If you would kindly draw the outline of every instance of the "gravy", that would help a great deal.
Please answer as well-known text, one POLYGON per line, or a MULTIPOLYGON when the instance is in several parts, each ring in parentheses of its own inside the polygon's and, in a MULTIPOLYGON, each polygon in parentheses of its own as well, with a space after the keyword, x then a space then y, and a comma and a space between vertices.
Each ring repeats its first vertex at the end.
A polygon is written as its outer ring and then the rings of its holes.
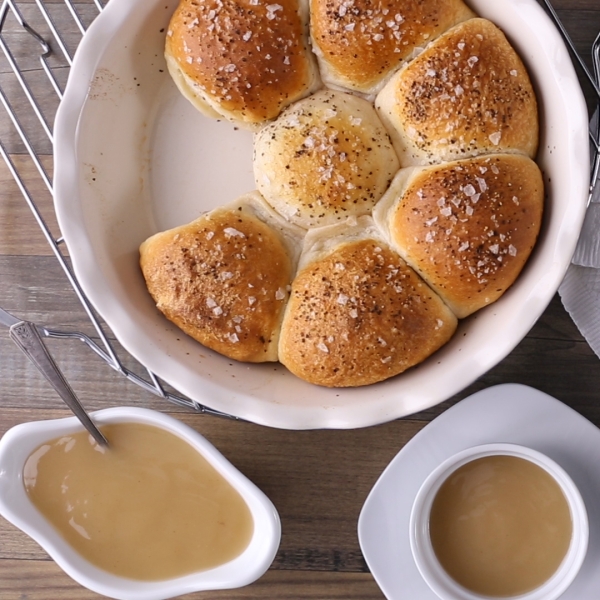
POLYGON ((442 485, 434 500, 430 516, 430 536, 434 551, 441 565, 455 581, 473 592, 488 596, 501 597, 513 596, 531 591, 545 582, 558 568, 568 549, 572 533, 572 522, 568 503, 560 487, 545 470, 525 459, 504 455, 495 455, 474 460, 457 469, 442 485))
POLYGON ((189 444, 172 433, 158 427, 136 423, 118 423, 102 426, 102 431, 109 441, 110 449, 101 447, 85 432, 64 436, 43 444, 30 455, 24 467, 24 482, 28 495, 36 507, 78 553, 96 566, 116 575, 146 581, 173 578, 220 565, 240 555, 250 542, 254 526, 249 508, 238 492, 189 444))

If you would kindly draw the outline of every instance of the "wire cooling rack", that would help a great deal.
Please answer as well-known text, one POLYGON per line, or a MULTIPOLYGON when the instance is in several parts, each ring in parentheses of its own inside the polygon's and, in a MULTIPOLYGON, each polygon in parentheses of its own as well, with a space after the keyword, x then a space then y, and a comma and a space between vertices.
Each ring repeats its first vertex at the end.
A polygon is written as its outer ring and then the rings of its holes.
MULTIPOLYGON (((51 166, 45 157, 52 155, 53 139, 52 124, 63 93, 76 48, 91 23, 104 8, 104 1, 94 0, 84 3, 76 3, 69 0, 39 0, 24 2, 13 0, 2 0, 0 12, 0 46, 8 66, 0 75, 0 100, 7 115, 0 128, 0 153, 61 267, 97 333, 98 341, 83 333, 53 330, 39 324, 37 328, 43 336, 50 338, 80 340, 112 368, 137 385, 160 397, 198 412, 233 418, 229 415, 211 409, 191 399, 168 391, 156 375, 142 367, 141 372, 147 373, 147 377, 138 375, 125 367, 117 349, 106 334, 100 319, 86 297, 70 267, 64 240, 53 232, 39 207, 39 186, 29 185, 37 191, 33 195, 24 180, 31 181, 31 176, 25 177, 25 169, 29 172, 33 164, 42 189, 53 195, 51 166), (24 155, 30 162, 27 166, 21 159, 24 155)), ((561 32, 583 79, 590 85, 600 107, 600 33, 593 44, 591 49, 592 71, 588 69, 585 60, 578 54, 570 37, 549 0, 542 0, 548 12, 561 32)), ((589 129, 592 158, 590 181, 590 199, 596 185, 600 185, 600 124, 589 129)))
POLYGON ((103 9, 104 3, 98 0, 83 3, 37 0, 33 3, 3 0, 0 11, 0 46, 7 64, 0 77, 0 101, 8 117, 0 130, 0 153, 81 304, 96 332, 98 341, 83 333, 54 330, 37 323, 37 328, 44 337, 59 339, 73 339, 81 341, 117 372, 144 389, 173 403, 184 406, 198 412, 231 417, 188 398, 169 391, 154 373, 141 366, 142 376, 125 367, 122 353, 106 334, 100 319, 86 297, 71 269, 63 237, 54 234, 40 207, 38 195, 47 191, 52 197, 53 192, 51 171, 52 166, 46 157, 52 155, 53 139, 52 123, 63 94, 75 51, 87 28, 103 9), (31 165, 39 177, 38 182, 27 187, 25 181, 31 182, 31 165), (29 165, 22 160, 23 155, 29 159, 29 165))

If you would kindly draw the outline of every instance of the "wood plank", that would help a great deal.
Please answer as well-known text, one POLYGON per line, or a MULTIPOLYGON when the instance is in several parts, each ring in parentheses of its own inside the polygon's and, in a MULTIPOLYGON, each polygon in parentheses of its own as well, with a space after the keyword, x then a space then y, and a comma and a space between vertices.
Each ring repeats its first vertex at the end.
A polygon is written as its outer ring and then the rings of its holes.
MULTIPOLYGON (((201 592, 180 596, 181 600, 200 600, 204 599, 219 600, 320 600, 326 597, 330 600, 382 600, 384 597, 369 573, 313 572, 309 575, 292 571, 269 571, 260 579, 249 586, 236 590, 201 592)), ((4 600, 45 600, 61 598, 63 600, 96 600, 100 596, 79 586, 65 575, 52 561, 0 561, 0 597, 4 600)))
MULTIPOLYGON (((0 203, 0 255, 43 256, 51 256, 52 252, 6 163, 0 159, 0 189, 2 189, 2 199, 0 203)), ((36 166, 29 156, 11 155, 10 158, 37 207, 55 239, 61 236, 53 206, 53 199, 36 166)), ((52 180, 53 161, 51 156, 42 155, 39 160, 47 177, 52 180)), ((8 283, 13 276, 5 270, 18 268, 17 263, 0 267, 0 280, 8 283)))

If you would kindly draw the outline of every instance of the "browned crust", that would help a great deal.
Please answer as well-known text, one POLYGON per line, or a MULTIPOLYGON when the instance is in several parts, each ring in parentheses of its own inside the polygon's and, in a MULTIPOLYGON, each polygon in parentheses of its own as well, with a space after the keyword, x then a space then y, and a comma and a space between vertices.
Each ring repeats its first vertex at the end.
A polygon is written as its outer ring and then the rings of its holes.
POLYGON ((438 0, 430 2, 410 0, 399 3, 395 0, 311 0, 311 36, 322 66, 331 72, 330 82, 353 90, 370 93, 375 85, 411 57, 416 48, 423 47, 450 27, 474 15, 461 0, 438 0))
POLYGON ((313 91, 317 75, 307 40, 306 26, 297 0, 277 0, 272 3, 252 0, 182 0, 171 19, 166 39, 165 54, 174 59, 184 76, 195 84, 194 91, 221 114, 252 124, 275 118, 285 106, 313 91))
POLYGON ((414 176, 390 217, 391 237, 403 256, 443 298, 460 319, 499 298, 517 278, 535 245, 541 224, 544 198, 542 175, 536 164, 525 156, 511 155, 491 155, 423 169, 414 176))
POLYGON ((282 241, 269 226, 250 214, 223 209, 218 209, 189 224, 156 235, 144 242, 140 249, 140 264, 150 293, 163 314, 189 335, 204 345, 226 356, 240 361, 257 362, 277 360, 277 348, 279 329, 283 309, 288 298, 292 272, 292 262, 282 241))
POLYGON ((461 23, 443 35, 395 76, 382 91, 377 100, 378 109, 384 122, 398 133, 392 137, 403 164, 428 164, 453 160, 488 152, 518 151, 534 157, 537 150, 539 130, 536 98, 527 72, 521 60, 502 32, 488 20, 478 18, 461 23))
POLYGON ((394 251, 376 240, 361 240, 342 245, 325 257, 306 266, 296 277, 282 326, 279 350, 281 362, 293 373, 311 383, 331 387, 351 387, 371 384, 391 377, 422 361, 449 340, 456 328, 456 319, 439 298, 394 251))

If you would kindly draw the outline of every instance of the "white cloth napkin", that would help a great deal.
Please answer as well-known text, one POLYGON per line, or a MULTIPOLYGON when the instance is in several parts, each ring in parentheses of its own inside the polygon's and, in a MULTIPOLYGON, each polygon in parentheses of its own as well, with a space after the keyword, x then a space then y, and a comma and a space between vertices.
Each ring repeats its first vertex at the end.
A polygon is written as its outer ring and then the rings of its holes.
MULTIPOLYGON (((581 234, 573 257, 564 279, 558 290, 563 304, 581 333, 595 353, 600 357, 600 181, 596 186, 585 216, 581 234)), ((599 116, 597 110, 591 122, 592 128, 596 126, 599 116)))

